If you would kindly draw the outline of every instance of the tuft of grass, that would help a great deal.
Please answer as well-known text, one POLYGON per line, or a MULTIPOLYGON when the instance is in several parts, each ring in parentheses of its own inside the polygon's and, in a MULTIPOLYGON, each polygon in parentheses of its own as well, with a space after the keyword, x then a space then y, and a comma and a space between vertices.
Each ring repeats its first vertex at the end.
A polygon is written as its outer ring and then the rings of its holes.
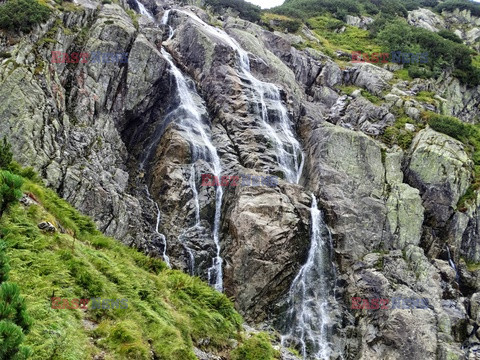
POLYGON ((405 130, 405 124, 410 123, 415 124, 417 128, 421 128, 424 126, 422 124, 418 124, 412 119, 404 114, 400 114, 396 119, 394 125, 386 128, 383 135, 381 136, 381 140, 390 147, 394 145, 400 146, 404 151, 409 149, 415 135, 416 133, 405 130))
POLYGON ((435 98, 434 100, 435 92, 424 91, 420 91, 416 96, 416 98, 417 100, 422 102, 431 104, 435 105, 436 103, 435 98))
POLYGON ((378 105, 382 103, 382 99, 378 97, 377 96, 372 94, 368 91, 366 90, 362 90, 361 93, 362 96, 374 104, 378 105))
POLYGON ((341 85, 337 88, 342 92, 348 95, 350 95, 356 90, 360 89, 362 88, 352 85, 341 85))
POLYGON ((413 79, 410 77, 408 69, 404 68, 405 69, 401 69, 394 72, 394 77, 399 80, 409 81, 413 79))
POLYGON ((356 27, 347 25, 343 22, 328 15, 323 15, 307 20, 307 24, 313 32, 324 44, 328 48, 332 51, 339 50, 346 52, 357 51, 368 53, 381 52, 381 47, 376 43, 367 30, 360 29, 356 27), (340 31, 338 31, 344 27, 344 31, 340 32, 340 31))
POLYGON ((263 333, 259 333, 252 336, 248 339, 240 346, 232 352, 232 360, 275 360, 280 356, 279 352, 274 350, 270 342, 269 334, 263 333))
MULTIPOLYGON (((132 23, 137 30, 139 29, 139 24, 138 20, 139 16, 134 10, 128 9, 126 11, 127 13, 130 17, 132 21, 132 23)), ((106 0, 108 1, 110 0, 106 0)))

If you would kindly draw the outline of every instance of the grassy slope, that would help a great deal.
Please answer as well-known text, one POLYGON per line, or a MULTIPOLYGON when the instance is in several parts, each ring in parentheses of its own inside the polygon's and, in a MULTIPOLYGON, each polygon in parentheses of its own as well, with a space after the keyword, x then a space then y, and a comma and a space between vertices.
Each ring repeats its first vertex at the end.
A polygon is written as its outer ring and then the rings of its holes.
POLYGON ((1 236, 8 246, 11 269, 10 280, 18 283, 27 302, 27 308, 34 321, 33 327, 26 339, 26 344, 32 347, 34 354, 33 359, 91 359, 92 355, 104 352, 106 359, 120 359, 125 358, 144 359, 151 358, 151 350, 161 359, 183 360, 194 359, 192 345, 202 343, 201 348, 229 354, 234 339, 242 341, 241 319, 226 296, 213 290, 200 280, 180 272, 167 269, 162 261, 150 258, 99 233, 89 219, 81 215, 53 192, 28 180, 23 187, 24 192, 31 192, 39 201, 40 205, 25 206, 20 204, 13 205, 0 221, 1 236), (94 297, 128 299, 128 309, 90 310, 70 309, 52 309, 50 299, 54 291, 57 297, 70 298, 90 298, 94 297), (65 227, 66 232, 49 234, 38 229, 37 224, 43 220, 65 227))

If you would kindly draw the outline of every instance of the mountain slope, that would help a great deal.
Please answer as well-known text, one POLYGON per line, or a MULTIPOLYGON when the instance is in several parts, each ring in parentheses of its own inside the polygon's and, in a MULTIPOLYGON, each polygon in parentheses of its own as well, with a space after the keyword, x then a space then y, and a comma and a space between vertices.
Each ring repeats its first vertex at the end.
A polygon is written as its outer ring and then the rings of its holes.
MULTIPOLYGON (((215 291, 198 279, 178 271, 168 270, 165 264, 158 259, 148 257, 135 250, 101 234, 90 219, 81 215, 66 202, 40 184, 27 180, 23 187, 24 195, 21 202, 10 207, 0 220, 0 235, 7 246, 11 269, 10 275, 11 281, 17 282, 26 301, 28 311, 34 322, 31 331, 26 338, 26 342, 33 350, 32 359, 115 359, 125 358, 149 359, 153 356, 160 359, 196 359, 193 350, 195 346, 207 351, 229 354, 236 342, 242 339, 242 320, 226 296, 215 291), (52 309, 52 296, 67 299, 128 299, 128 309, 91 309, 92 301, 88 305, 88 309, 52 309), (55 232, 39 230, 38 223, 49 222, 57 228, 55 232)), ((260 346, 266 346, 263 339, 260 346)))

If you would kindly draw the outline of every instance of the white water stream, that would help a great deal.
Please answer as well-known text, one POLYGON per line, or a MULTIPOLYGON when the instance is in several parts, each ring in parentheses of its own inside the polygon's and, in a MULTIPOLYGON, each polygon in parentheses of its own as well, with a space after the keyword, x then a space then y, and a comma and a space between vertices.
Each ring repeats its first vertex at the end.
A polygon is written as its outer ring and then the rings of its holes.
MULTIPOLYGON (((298 183, 300 179, 303 168, 304 157, 299 143, 293 134, 291 125, 287 110, 282 102, 279 89, 274 84, 265 82, 258 79, 251 73, 248 53, 240 46, 236 40, 231 37, 224 31, 207 24, 193 13, 181 10, 175 10, 190 17, 202 26, 208 34, 212 35, 221 40, 237 52, 238 56, 239 74, 245 81, 250 89, 256 93, 259 105, 258 111, 261 116, 265 132, 271 139, 275 145, 278 164, 285 175, 285 180, 294 183, 298 183), (277 114, 276 118, 269 117, 269 110, 277 114)), ((169 13, 164 15, 164 24, 168 24, 169 13)))
POLYGON ((323 220, 323 216, 318 207, 316 198, 312 193, 311 218, 311 244, 307 261, 302 267, 292 283, 288 296, 289 308, 285 323, 287 331, 282 337, 282 345, 286 346, 299 345, 303 359, 328 359, 331 351, 328 342, 328 326, 329 322, 328 305, 329 290, 331 286, 327 274, 331 272, 331 264, 329 255, 331 240, 330 234, 323 220))
POLYGON ((149 200, 153 202, 155 206, 157 213, 156 222, 155 233, 160 237, 162 241, 164 246, 162 256, 164 261, 167 265, 170 269, 172 267, 171 266, 169 258, 167 255, 167 243, 165 235, 159 232, 159 228, 161 217, 161 213, 158 204, 153 199, 149 191, 148 186, 146 186, 146 190, 149 200))
POLYGON ((151 14, 140 1, 136 0, 134 0, 136 3, 139 9, 141 15, 143 15, 150 19, 151 21, 155 22, 155 20, 153 16, 151 14))
MULTIPOLYGON (((194 98, 199 96, 191 93, 195 91, 193 86, 189 86, 186 78, 174 63, 172 57, 166 50, 162 48, 162 54, 170 66, 170 70, 175 80, 180 104, 174 111, 180 114, 179 120, 176 124, 181 131, 183 132, 191 147, 192 157, 192 166, 198 160, 203 160, 210 163, 212 172, 215 176, 221 176, 221 167, 220 160, 215 147, 212 143, 205 129, 201 114, 206 112, 204 108, 200 108, 201 105, 195 102, 194 98)), ((209 283, 215 287, 218 291, 223 291, 223 281, 222 268, 223 260, 220 255, 219 229, 221 214, 221 207, 223 195, 223 188, 218 186, 216 190, 215 213, 214 217, 213 236, 214 242, 216 246, 216 257, 212 260, 212 265, 208 270, 209 283)), ((196 188, 195 179, 190 181, 196 207, 198 203, 198 192, 196 188)), ((197 207, 196 212, 196 219, 199 223, 199 211, 197 207)), ((193 176, 195 176, 194 167, 193 169, 193 176)))

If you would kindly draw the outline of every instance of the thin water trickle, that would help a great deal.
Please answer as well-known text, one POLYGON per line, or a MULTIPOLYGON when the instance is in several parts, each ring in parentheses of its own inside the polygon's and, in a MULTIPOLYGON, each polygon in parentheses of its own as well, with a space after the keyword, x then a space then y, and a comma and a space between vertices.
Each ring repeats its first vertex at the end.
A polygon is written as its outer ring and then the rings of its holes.
POLYGON ((198 196, 198 191, 196 185, 196 179, 195 164, 191 163, 191 172, 189 182, 193 195, 193 197, 195 208, 195 225, 198 225, 200 222, 200 206, 198 196))
POLYGON ((456 280, 458 284, 459 281, 459 274, 456 266, 451 256, 451 255, 448 244, 447 246, 446 244, 445 246, 447 250, 448 259, 450 266, 454 269, 456 276, 456 280))
POLYGON ((157 213, 156 224, 155 229, 155 233, 161 237, 163 244, 163 251, 162 256, 164 261, 167 265, 170 269, 171 267, 170 260, 168 256, 167 255, 167 241, 165 235, 159 232, 159 227, 161 219, 161 213, 158 205, 156 201, 154 201, 149 191, 148 186, 146 186, 146 192, 149 200, 153 202, 155 206, 157 213))

